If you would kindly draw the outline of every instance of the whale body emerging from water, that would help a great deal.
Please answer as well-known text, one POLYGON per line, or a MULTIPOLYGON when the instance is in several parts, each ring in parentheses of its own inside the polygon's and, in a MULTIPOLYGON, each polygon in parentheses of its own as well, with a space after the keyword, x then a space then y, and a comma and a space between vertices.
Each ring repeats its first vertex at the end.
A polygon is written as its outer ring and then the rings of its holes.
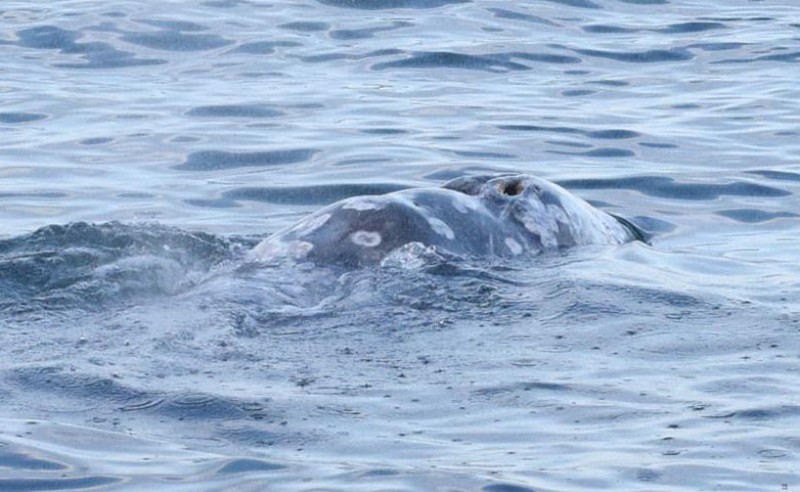
POLYGON ((642 233, 630 222, 603 212, 555 184, 530 175, 506 175, 502 176, 478 176, 457 178, 437 188, 408 189, 382 195, 356 196, 332 204, 306 217, 293 226, 272 235, 261 242, 251 252, 251 260, 268 262, 286 259, 355 268, 378 264, 397 252, 414 248, 465 257, 497 256, 510 257, 583 245, 615 245, 643 239, 642 233))

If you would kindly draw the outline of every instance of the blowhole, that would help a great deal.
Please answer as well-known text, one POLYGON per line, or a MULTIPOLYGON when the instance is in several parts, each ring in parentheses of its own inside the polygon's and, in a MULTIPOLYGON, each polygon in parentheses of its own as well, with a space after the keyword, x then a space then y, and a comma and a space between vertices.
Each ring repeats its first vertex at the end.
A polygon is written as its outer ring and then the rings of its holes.
POLYGON ((524 186, 522 182, 518 180, 512 181, 504 181, 499 184, 498 188, 499 192, 505 195, 511 196, 515 196, 521 194, 524 190, 524 186))

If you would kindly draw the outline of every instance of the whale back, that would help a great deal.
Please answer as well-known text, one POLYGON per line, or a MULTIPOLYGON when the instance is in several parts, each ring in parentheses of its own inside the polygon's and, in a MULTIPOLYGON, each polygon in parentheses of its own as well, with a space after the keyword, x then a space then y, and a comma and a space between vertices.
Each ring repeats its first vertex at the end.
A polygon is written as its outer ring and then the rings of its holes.
POLYGON ((510 240, 523 241, 519 230, 497 219, 479 200, 455 191, 439 188, 422 188, 405 190, 378 196, 361 196, 345 199, 308 216, 290 228, 276 233, 258 244, 251 254, 258 260, 269 260, 287 257, 320 263, 354 267, 378 264, 393 251, 409 243, 417 243, 426 247, 434 247, 441 251, 464 256, 511 255, 516 244, 510 240))
POLYGON ((505 257, 588 244, 620 244, 637 238, 629 227, 612 216, 601 211, 553 183, 528 175, 476 176, 453 180, 438 188, 407 189, 383 195, 353 197, 337 202, 306 217, 293 226, 278 232, 259 243, 251 253, 251 258, 260 261, 289 259, 351 268, 379 264, 393 252, 412 244, 459 256, 496 256, 505 257))

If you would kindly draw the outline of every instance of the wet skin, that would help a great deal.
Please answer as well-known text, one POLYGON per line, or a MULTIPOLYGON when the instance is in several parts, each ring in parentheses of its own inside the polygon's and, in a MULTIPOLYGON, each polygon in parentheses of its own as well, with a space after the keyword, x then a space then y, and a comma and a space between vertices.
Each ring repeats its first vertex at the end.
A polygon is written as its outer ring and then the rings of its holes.
POLYGON ((416 244, 442 252, 460 256, 493 256, 508 257, 589 244, 620 244, 641 238, 640 233, 629 223, 599 210, 555 184, 529 175, 481 176, 459 178, 446 183, 441 188, 423 188, 403 190, 385 195, 352 197, 335 203, 306 217, 296 224, 267 238, 254 248, 250 256, 257 261, 272 261, 286 258, 323 264, 357 267, 378 264, 393 252, 410 244, 416 244))

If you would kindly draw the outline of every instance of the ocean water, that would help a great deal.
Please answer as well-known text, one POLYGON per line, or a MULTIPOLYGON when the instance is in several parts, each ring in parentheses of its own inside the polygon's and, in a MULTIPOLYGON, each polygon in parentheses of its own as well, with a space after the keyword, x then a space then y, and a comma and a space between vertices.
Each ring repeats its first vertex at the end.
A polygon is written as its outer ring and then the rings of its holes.
POLYGON ((800 7, 792 0, 548 0, 525 2, 446 0, 163 1, 5 0, 0 8, 0 490, 560 491, 589 490, 688 491, 790 491, 800 488, 800 7), (261 239, 338 198, 437 184, 456 176, 489 172, 524 172, 551 179, 603 209, 635 222, 652 236, 649 244, 579 248, 508 261, 477 259, 420 269, 373 268, 347 272, 302 266, 252 267, 243 255, 261 239))

